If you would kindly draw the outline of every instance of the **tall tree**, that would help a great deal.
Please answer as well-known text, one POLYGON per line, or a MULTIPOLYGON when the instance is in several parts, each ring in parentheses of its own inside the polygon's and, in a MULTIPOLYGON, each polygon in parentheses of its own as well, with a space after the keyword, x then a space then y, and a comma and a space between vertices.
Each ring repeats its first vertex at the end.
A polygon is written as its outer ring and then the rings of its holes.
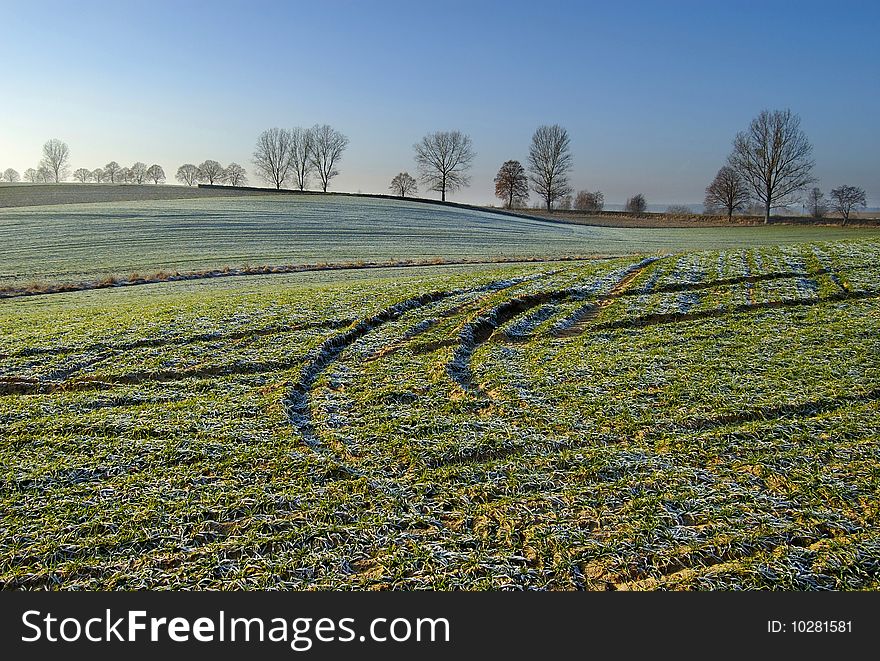
POLYGON ((116 161, 111 161, 104 166, 105 180, 109 180, 110 183, 118 183, 119 174, 122 168, 116 161))
POLYGON ((144 184, 148 177, 146 164, 142 162, 136 162, 130 167, 131 177, 131 182, 137 184, 144 184))
POLYGON ((771 210, 787 206, 795 200, 798 192, 814 181, 812 174, 814 163, 812 156, 812 147, 805 134, 800 127, 800 118, 788 109, 774 111, 764 110, 752 121, 748 130, 740 133, 734 138, 733 151, 728 160, 730 165, 743 177, 751 191, 764 206, 764 222, 769 223, 771 210))
POLYGON ((81 183, 88 183, 91 179, 91 171, 85 168, 79 168, 74 171, 73 175, 75 179, 81 183))
POLYGON ((193 164, 184 164, 179 167, 176 174, 177 181, 188 186, 192 186, 198 182, 199 175, 198 168, 193 164))
POLYGON ((70 157, 70 151, 68 145, 59 139, 53 138, 46 142, 43 147, 43 155, 40 165, 51 172, 55 183, 63 181, 67 175, 70 157))
POLYGON ((414 178, 407 172, 399 172, 392 180, 389 189, 396 195, 402 197, 411 196, 418 193, 417 184, 414 178))
POLYGON ((310 160, 312 165, 317 172, 322 185, 322 190, 326 192, 331 179, 339 174, 336 165, 341 159, 343 153, 349 142, 347 137, 327 124, 314 126, 311 130, 312 136, 312 147, 310 153, 310 160))
POLYGON ((229 186, 245 186, 247 183, 247 179, 246 170, 240 165, 234 162, 232 162, 225 168, 224 179, 229 186))
POLYGON ((457 131, 435 132, 424 136, 420 142, 414 145, 415 157, 422 181, 427 185, 429 190, 441 192, 441 200, 445 201, 447 191, 454 192, 470 184, 470 178, 467 173, 475 157, 470 137, 457 131))
POLYGON ((23 176, 25 181, 31 183, 38 183, 38 174, 36 169, 32 168, 27 168, 24 172, 23 176))
POLYGON ((157 164, 152 164, 146 171, 146 175, 156 186, 160 183, 165 183, 166 177, 164 170, 161 166, 157 164))
POLYGON ((707 210, 720 209, 726 210, 729 222, 734 212, 746 208, 750 201, 750 195, 746 183, 736 170, 726 165, 720 168, 714 179, 705 190, 704 206, 707 210))
POLYGON ((92 180, 96 183, 101 183, 105 181, 105 171, 101 168, 97 168, 91 172, 92 180))
POLYGON ((571 193, 572 189, 568 182, 568 174, 573 164, 573 158, 570 149, 570 140, 567 130, 558 125, 549 126, 545 125, 538 128, 533 135, 529 151, 529 166, 533 188, 538 195, 544 199, 547 211, 551 210, 555 201, 571 193))
POLYGON ((3 173, 3 178, 6 182, 13 183, 20 181, 20 176, 18 172, 12 168, 7 168, 3 173))
POLYGON ((495 196, 504 201, 507 208, 513 208, 515 202, 521 204, 527 200, 529 195, 529 186, 525 170, 519 160, 508 160, 502 164, 494 180, 495 186, 495 196))
POLYGON ((866 194, 864 190, 858 187, 845 185, 839 187, 831 190, 830 195, 833 201, 834 209, 842 215, 844 225, 848 222, 850 214, 856 206, 866 207, 866 194))
POLYGON ((313 148, 314 138, 313 129, 308 129, 300 127, 296 127, 290 130, 291 138, 291 162, 298 189, 303 192, 308 186, 308 180, 313 167, 311 156, 313 148))
POLYGON ((253 156, 253 162, 259 175, 267 182, 280 189, 290 174, 292 167, 292 133, 289 129, 273 128, 261 133, 258 137, 257 144, 253 156))
POLYGON ((824 195, 818 187, 813 187, 807 195, 806 209, 812 218, 819 219, 823 218, 826 214, 828 210, 824 195))

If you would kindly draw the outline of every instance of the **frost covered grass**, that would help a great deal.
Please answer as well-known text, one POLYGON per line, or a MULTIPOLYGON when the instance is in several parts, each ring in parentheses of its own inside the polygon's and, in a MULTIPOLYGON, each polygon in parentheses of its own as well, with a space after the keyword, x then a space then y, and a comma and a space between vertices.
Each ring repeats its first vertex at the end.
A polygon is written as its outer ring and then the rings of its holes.
MULTIPOLYGON (((878 229, 796 227, 790 226, 678 229, 634 229, 582 226, 407 201, 327 196, 255 195, 244 197, 205 197, 198 188, 199 199, 154 200, 0 209, 0 289, 23 288, 41 292, 61 284, 104 282, 108 285, 162 275, 265 270, 301 265, 377 263, 438 260, 453 261, 660 253, 711 247, 740 247, 847 238, 880 236, 878 229)), ((104 187, 72 186, 82 194, 104 187)), ((64 188, 20 186, 24 191, 64 188)), ((164 187, 148 187, 152 193, 161 194, 164 187)))
POLYGON ((0 586, 30 589, 245 588, 466 589, 877 589, 880 585, 880 404, 880 242, 857 241, 669 254, 658 258, 311 273, 177 283, 6 300, 0 311, 0 586))

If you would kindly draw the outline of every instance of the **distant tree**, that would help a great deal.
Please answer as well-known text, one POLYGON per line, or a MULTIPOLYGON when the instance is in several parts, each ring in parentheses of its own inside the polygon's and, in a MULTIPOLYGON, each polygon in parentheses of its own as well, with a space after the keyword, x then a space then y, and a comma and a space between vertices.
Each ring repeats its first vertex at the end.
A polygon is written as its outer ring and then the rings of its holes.
POLYGON ((7 168, 3 173, 3 180, 9 183, 15 183, 20 181, 20 176, 18 172, 12 168, 7 168))
POLYGON ((119 183, 129 184, 133 182, 133 173, 131 168, 127 167, 122 167, 117 175, 119 183))
POLYGON ((70 155, 70 151, 68 145, 61 140, 53 138, 46 142, 43 147, 43 155, 40 165, 44 167, 51 172, 55 183, 61 182, 66 178, 68 170, 70 155))
POLYGON ((146 164, 142 162, 136 162, 130 167, 131 175, 131 182, 137 184, 143 184, 148 180, 147 168, 146 164))
POLYGON ((709 210, 723 209, 727 212, 728 220, 731 220, 734 212, 745 209, 751 198, 745 181, 739 173, 731 166, 725 164, 717 173, 715 178, 705 190, 704 207, 709 210))
POLYGON ((311 130, 312 136, 312 147, 310 153, 310 161, 317 173, 322 185, 322 190, 326 192, 331 179, 340 173, 335 166, 341 159, 343 153, 349 142, 347 137, 327 124, 314 126, 311 130))
POLYGON ((667 207, 665 212, 667 215, 684 216, 689 216, 694 214, 689 206, 685 205, 674 204, 667 207))
POLYGON ((572 205, 573 203, 571 195, 566 195, 559 200, 556 207, 560 210, 568 211, 572 209, 572 205))
POLYGON ((88 183, 91 179, 91 171, 85 168, 79 168, 73 172, 74 178, 81 183, 88 183))
POLYGON ((416 180, 407 172, 401 172, 393 178, 389 187, 392 192, 396 195, 403 197, 415 195, 418 193, 417 184, 416 180))
POLYGON ((223 180, 231 186, 245 186, 247 183, 247 179, 246 170, 240 165, 232 161, 225 169, 223 180))
POLYGON ((625 207, 625 211, 632 213, 644 213, 647 207, 647 203, 645 197, 640 192, 627 200, 625 207))
POLYGON ((574 208, 578 210, 593 212, 603 211, 604 205, 604 196, 601 191, 591 192, 584 190, 578 192, 574 204, 574 208))
POLYGON ((866 207, 866 194, 864 190, 858 187, 845 185, 839 187, 831 190, 830 195, 833 201, 834 209, 842 215, 844 225, 848 222, 850 214, 856 206, 866 207))
POLYGON ((273 128, 265 131, 259 135, 253 157, 253 162, 260 177, 269 183, 280 189, 292 170, 293 136, 289 129, 273 128))
POLYGON ((26 182, 34 183, 38 183, 38 174, 36 169, 32 168, 29 168, 24 171, 23 177, 26 182))
POLYGON ((820 219, 824 217, 828 210, 824 195, 818 187, 813 187, 808 193, 806 207, 810 216, 816 219, 820 219))
POLYGON ((751 123, 748 131, 739 133, 734 140, 733 149, 728 162, 743 178, 755 196, 764 206, 764 222, 769 223, 771 209, 786 207, 793 202, 798 192, 814 181, 812 174, 814 163, 812 156, 812 147, 800 127, 800 118, 787 109, 772 111, 764 110, 751 123))
POLYGON ((451 193, 469 185, 470 179, 467 173, 475 157, 470 137, 457 131, 435 132, 424 136, 421 141, 414 145, 415 159, 418 166, 421 180, 425 183, 429 190, 441 193, 441 200, 445 202, 447 190, 451 193))
POLYGON ((222 183, 224 178, 225 170, 219 162, 215 160, 206 160, 198 166, 198 179, 212 185, 222 183))
POLYGON ((40 183, 50 183, 54 181, 54 172, 45 165, 40 165, 37 170, 37 181, 40 183))
POLYGON ((105 181, 109 181, 111 183, 117 183, 121 167, 116 161, 111 161, 104 166, 104 175, 105 181))
POLYGON ((528 179, 521 163, 517 160, 508 160, 502 164, 494 179, 495 187, 495 196, 504 201, 507 208, 513 208, 514 204, 522 204, 529 198, 529 190, 528 179))
POLYGON ((105 179, 105 175, 104 170, 100 168, 97 168, 91 172, 91 176, 92 180, 96 183, 102 183, 105 179))
POLYGON ((571 193, 572 189, 568 182, 568 174, 573 164, 573 158, 570 149, 570 140, 567 130, 558 125, 549 126, 545 125, 538 128, 533 135, 529 151, 529 167, 533 189, 545 202, 548 213, 556 201, 571 193))
POLYGON ((192 186, 198 182, 199 176, 198 168, 192 164, 184 164, 179 167, 176 174, 177 181, 188 186, 192 186))
POLYGON ((157 164, 153 164, 147 168, 145 175, 148 179, 153 181, 154 185, 157 185, 166 181, 166 176, 164 170, 161 166, 157 164))
POLYGON ((296 127, 290 130, 291 142, 291 164, 295 177, 297 186, 300 191, 305 190, 308 186, 308 182, 309 176, 313 169, 312 158, 311 159, 314 143, 314 136, 313 129, 307 129, 300 127, 296 127))

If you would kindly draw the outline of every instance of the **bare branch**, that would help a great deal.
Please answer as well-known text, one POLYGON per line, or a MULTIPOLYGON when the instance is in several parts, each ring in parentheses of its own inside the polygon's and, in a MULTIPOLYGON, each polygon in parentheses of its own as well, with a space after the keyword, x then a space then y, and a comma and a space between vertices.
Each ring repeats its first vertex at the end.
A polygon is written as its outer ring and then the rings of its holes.
POLYGON ((445 201, 447 191, 453 192, 469 185, 470 179, 467 173, 475 156, 470 137, 458 131, 433 132, 423 137, 421 141, 414 145, 415 159, 419 169, 421 179, 427 186, 429 190, 441 192, 441 200, 445 201))
POLYGON ((529 151, 529 165, 533 190, 545 200, 547 211, 551 210, 554 202, 572 193, 572 189, 568 181, 568 174, 573 164, 573 158, 570 149, 570 140, 567 130, 558 125, 546 126, 538 127, 533 135, 529 151))

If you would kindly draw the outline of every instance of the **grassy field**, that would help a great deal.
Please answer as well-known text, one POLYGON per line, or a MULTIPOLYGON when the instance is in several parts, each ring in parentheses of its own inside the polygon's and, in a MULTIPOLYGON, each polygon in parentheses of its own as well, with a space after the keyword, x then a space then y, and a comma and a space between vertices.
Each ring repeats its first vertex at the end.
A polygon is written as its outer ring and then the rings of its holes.
POLYGON ((260 195, 264 193, 253 191, 213 189, 166 184, 159 185, 115 184, 87 184, 71 183, 49 184, 18 184, 0 183, 0 208, 6 208, 69 204, 141 201, 214 198, 218 197, 260 195))
POLYGON ((78 283, 111 275, 124 278, 135 272, 142 276, 162 272, 183 272, 248 266, 404 260, 472 260, 650 253, 706 248, 731 248, 847 238, 880 236, 880 229, 773 227, 670 229, 631 229, 579 226, 410 202, 357 198, 310 196, 261 196, 80 204, 0 209, 0 288, 35 283, 78 283))
MULTIPOLYGON (((588 262, 419 268, 235 278, 6 300, 0 306, 0 586, 7 588, 218 588, 877 589, 880 585, 880 390, 880 242, 871 239, 702 252, 682 249, 724 239, 718 233, 655 237, 494 219, 441 217, 413 210, 405 224, 373 226, 360 206, 328 206, 331 220, 351 212, 350 233, 296 213, 293 201, 213 201, 194 205, 179 217, 150 217, 160 204, 0 216, 7 251, 15 235, 24 239, 4 277, 33 277, 34 271, 79 274, 137 259, 136 269, 156 267, 161 245, 174 238, 181 248, 181 267, 213 259, 314 259, 308 248, 335 236, 333 258, 348 258, 353 245, 408 255, 402 236, 432 237, 432 249, 445 250, 455 238, 465 253, 545 240, 545 250, 614 252, 637 248, 657 255, 588 262), (211 234, 210 253, 200 253, 197 228, 232 230, 232 238, 211 234), (70 248, 87 235, 101 241, 96 258, 70 248), (35 229, 48 222, 60 239, 35 229)), ((807 232, 766 233, 724 234, 732 243, 791 241, 807 232)))

